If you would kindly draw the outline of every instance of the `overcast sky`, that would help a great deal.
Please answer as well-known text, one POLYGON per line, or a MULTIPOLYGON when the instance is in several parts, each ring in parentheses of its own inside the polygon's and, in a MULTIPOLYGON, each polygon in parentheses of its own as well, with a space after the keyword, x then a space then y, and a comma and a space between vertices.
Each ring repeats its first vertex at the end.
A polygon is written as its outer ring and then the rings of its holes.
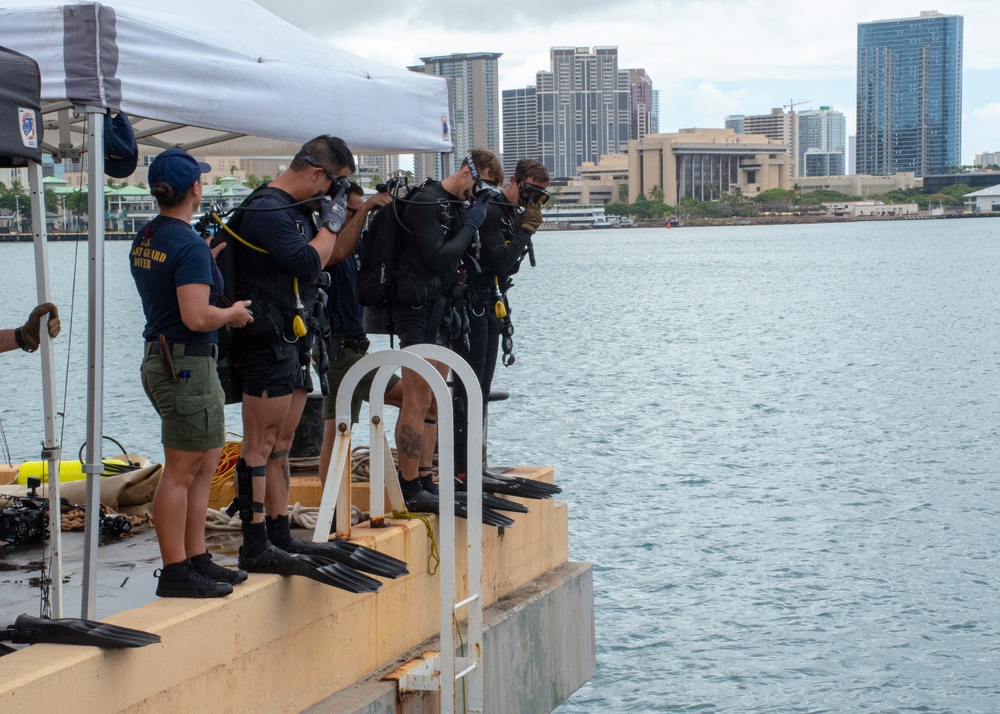
POLYGON ((500 90, 534 85, 536 71, 550 69, 549 49, 554 46, 618 46, 620 68, 644 68, 661 94, 660 131, 671 132, 683 127, 721 127, 727 114, 760 114, 795 100, 797 111, 827 105, 846 113, 849 134, 854 134, 856 102, 856 47, 858 22, 916 16, 923 9, 964 16, 963 163, 971 163, 976 153, 1000 150, 1000 0, 941 0, 919 3, 896 0, 841 0, 835 3, 810 0, 584 0, 483 3, 436 0, 333 2, 326 0, 256 0, 260 4, 287 21, 346 50, 399 67, 420 63, 418 57, 477 51, 498 52, 500 90))

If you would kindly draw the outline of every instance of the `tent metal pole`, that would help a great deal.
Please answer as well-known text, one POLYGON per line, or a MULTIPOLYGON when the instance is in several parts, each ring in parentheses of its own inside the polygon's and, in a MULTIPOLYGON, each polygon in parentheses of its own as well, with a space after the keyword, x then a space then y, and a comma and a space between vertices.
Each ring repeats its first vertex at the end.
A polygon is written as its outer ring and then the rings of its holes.
MULTIPOLYGON (((46 613, 56 618, 62 617, 62 549, 59 469, 61 456, 61 445, 57 439, 57 403, 55 389, 55 363, 51 340, 44 325, 40 331, 43 404, 44 416, 44 439, 41 459, 48 462, 49 523, 51 562, 49 571, 50 595, 50 612, 46 613)), ((43 176, 41 164, 31 162, 28 167, 37 293, 38 304, 50 301, 50 284, 49 277, 43 176)))
POLYGON ((83 470, 86 474, 86 504, 82 600, 81 605, 81 618, 96 619, 96 599, 100 498, 100 480, 103 470, 102 446, 103 432, 104 354, 104 336, 105 256, 104 165, 104 139, 103 132, 105 108, 86 106, 77 108, 77 112, 87 114, 88 194, 88 254, 89 262, 87 432, 86 461, 83 470))

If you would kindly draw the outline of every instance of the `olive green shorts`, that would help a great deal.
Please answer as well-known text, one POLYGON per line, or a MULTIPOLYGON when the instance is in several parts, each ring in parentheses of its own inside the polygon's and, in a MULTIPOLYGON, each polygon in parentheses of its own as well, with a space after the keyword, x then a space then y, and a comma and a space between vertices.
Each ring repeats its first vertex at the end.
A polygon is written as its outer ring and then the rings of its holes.
MULTIPOLYGON (((330 419, 335 418, 337 392, 344 377, 349 369, 366 354, 346 346, 341 349, 339 360, 331 361, 328 374, 329 384, 329 393, 324 397, 323 406, 323 419, 330 419)), ((359 421, 362 402, 368 400, 376 370, 368 373, 359 383, 352 397, 351 406, 352 424, 359 421)), ((393 375, 386 388, 388 392, 399 380, 399 375, 393 375)))
POLYGON ((173 354, 173 366, 179 381, 173 383, 165 375, 160 357, 155 351, 144 359, 141 368, 142 381, 145 392, 161 418, 161 435, 163 447, 186 451, 202 451, 222 447, 225 441, 224 394, 218 377, 215 358, 208 356, 183 356, 176 345, 173 354))

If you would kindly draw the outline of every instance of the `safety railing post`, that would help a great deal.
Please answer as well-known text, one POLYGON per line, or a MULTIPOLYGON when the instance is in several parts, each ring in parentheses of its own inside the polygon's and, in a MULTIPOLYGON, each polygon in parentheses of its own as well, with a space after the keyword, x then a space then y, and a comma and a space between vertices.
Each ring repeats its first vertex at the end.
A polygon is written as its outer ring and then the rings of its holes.
MULTIPOLYGON (((456 604, 455 476, 453 410, 451 395, 445 381, 427 359, 444 363, 465 386, 468 400, 468 454, 482 454, 483 402, 478 381, 470 366, 456 353, 436 345, 417 345, 400 351, 384 351, 365 356, 347 371, 338 390, 335 413, 337 440, 334 449, 335 455, 350 453, 351 398, 358 384, 371 371, 378 370, 373 379, 370 396, 371 514, 373 523, 384 518, 384 490, 388 486, 391 501, 402 498, 391 464, 384 419, 384 393, 393 372, 400 366, 409 369, 428 382, 438 406, 438 419, 440 591, 440 653, 400 679, 400 689, 431 689, 440 691, 440 712, 450 714, 456 711, 458 682, 466 678, 465 712, 483 712, 482 662, 482 464, 479 458, 469 459, 467 479, 467 594, 456 604), (456 659, 453 624, 458 610, 468 607, 468 655, 456 659)), ((328 475, 313 537, 314 542, 324 542, 329 538, 335 504, 339 514, 350 510, 349 460, 346 475, 333 463, 328 475), (349 481, 345 500, 341 477, 349 481)))

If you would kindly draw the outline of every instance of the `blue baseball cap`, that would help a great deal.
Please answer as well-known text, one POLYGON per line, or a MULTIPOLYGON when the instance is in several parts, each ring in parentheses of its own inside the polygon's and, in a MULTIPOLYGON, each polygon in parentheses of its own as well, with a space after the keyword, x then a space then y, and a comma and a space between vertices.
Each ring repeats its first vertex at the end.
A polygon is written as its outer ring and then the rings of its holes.
POLYGON ((138 160, 138 145, 128 117, 123 111, 114 118, 109 109, 104 118, 105 170, 106 175, 122 179, 129 177, 135 172, 138 160))
POLYGON ((187 152, 177 148, 172 148, 163 152, 156 157, 150 165, 148 172, 148 182, 151 187, 159 182, 164 182, 170 185, 179 192, 185 192, 190 189, 202 174, 210 172, 212 168, 207 163, 199 162, 187 152))

